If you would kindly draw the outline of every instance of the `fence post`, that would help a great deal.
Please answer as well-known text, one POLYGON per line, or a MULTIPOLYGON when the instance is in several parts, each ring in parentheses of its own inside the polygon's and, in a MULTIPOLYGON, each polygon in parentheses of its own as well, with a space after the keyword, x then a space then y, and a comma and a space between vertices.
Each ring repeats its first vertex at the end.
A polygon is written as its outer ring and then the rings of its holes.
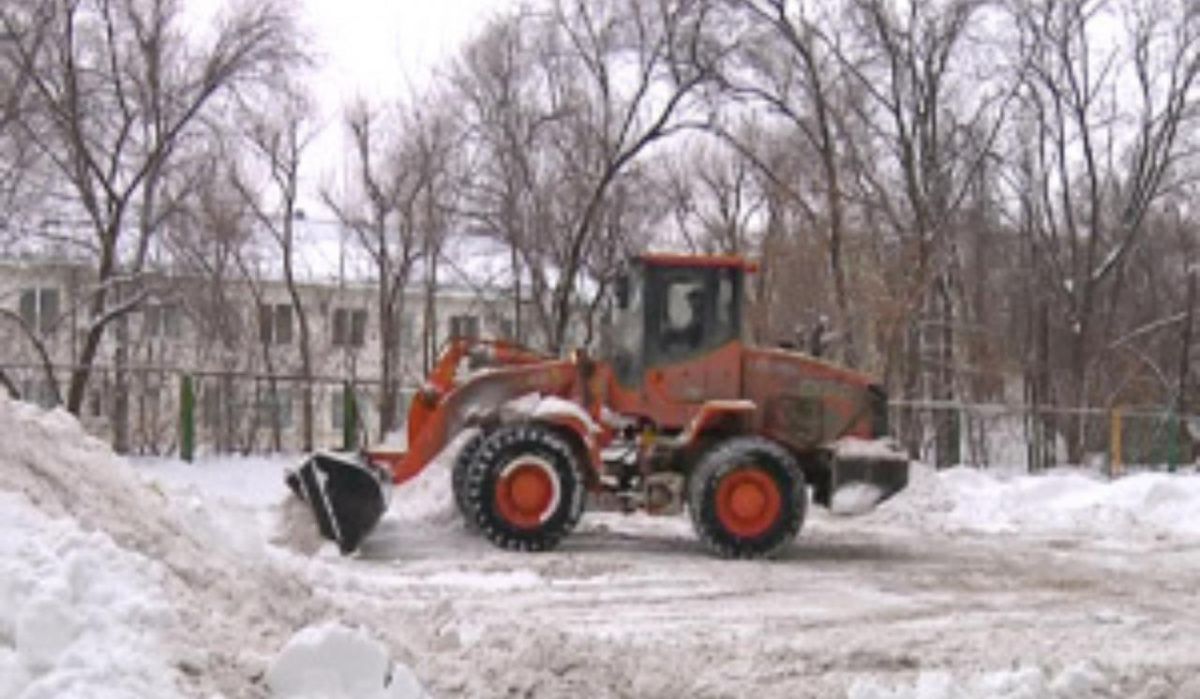
POLYGON ((195 430, 194 399, 195 401, 193 378, 190 374, 183 374, 181 378, 180 395, 180 457, 187 462, 192 462, 194 458, 195 442, 195 430))
POLYGON ((1122 457, 1123 447, 1122 443, 1123 431, 1122 409, 1118 406, 1111 409, 1110 416, 1110 448, 1109 473, 1110 477, 1115 477, 1121 474, 1123 464, 1122 457))
POLYGON ((962 434, 963 412, 961 408, 954 408, 950 414, 950 424, 949 426, 950 434, 947 440, 947 444, 950 448, 949 462, 952 467, 963 464, 962 453, 962 434))
POLYGON ((1168 471, 1174 473, 1177 469, 1181 455, 1180 432, 1181 434, 1181 423, 1176 413, 1172 410, 1168 415, 1167 422, 1167 427, 1169 434, 1168 459, 1168 471))
POLYGON ((343 385, 343 418, 342 422, 343 434, 343 451, 353 451, 357 449, 358 422, 357 403, 354 392, 353 382, 347 381, 343 385))

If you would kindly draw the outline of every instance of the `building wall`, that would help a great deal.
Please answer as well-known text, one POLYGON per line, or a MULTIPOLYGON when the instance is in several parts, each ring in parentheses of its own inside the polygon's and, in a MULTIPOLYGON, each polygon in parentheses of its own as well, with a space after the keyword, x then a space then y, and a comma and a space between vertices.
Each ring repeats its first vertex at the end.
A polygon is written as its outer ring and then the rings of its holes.
MULTIPOLYGON (((299 448, 303 389, 299 318, 284 282, 275 280, 250 283, 243 280, 217 284, 194 278, 163 276, 146 281, 151 293, 135 311, 109 326, 96 360, 82 414, 86 426, 96 435, 116 441, 119 415, 128 415, 127 449, 137 452, 168 452, 176 449, 180 378, 189 373, 195 381, 198 442, 202 448, 247 451, 299 448)), ((76 363, 88 329, 87 295, 94 286, 94 275, 83 265, 46 261, 0 260, 0 307, 8 311, 0 321, 0 367, 28 400, 52 403, 37 352, 15 319, 32 320, 56 368, 55 381, 65 401, 71 367, 76 363)), ((314 430, 317 447, 333 447, 341 442, 342 384, 354 380, 358 402, 372 441, 377 437, 381 336, 376 289, 368 284, 337 285, 308 283, 298 289, 310 328, 314 381, 314 430), (362 324, 361 338, 354 333, 355 314, 362 324)), ((511 331, 511 302, 501 294, 446 287, 435 294, 436 335, 426 336, 424 291, 414 288, 406 291, 400 331, 400 389, 410 396, 452 329, 475 330, 483 337, 500 337, 511 331)))

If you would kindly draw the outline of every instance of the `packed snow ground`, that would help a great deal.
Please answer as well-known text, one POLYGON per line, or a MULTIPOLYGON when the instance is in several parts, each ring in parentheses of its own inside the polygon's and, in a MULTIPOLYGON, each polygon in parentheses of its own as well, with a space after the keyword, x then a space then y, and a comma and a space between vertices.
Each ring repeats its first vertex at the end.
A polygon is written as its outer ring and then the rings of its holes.
POLYGON ((134 460, 132 468, 61 415, 0 401, 0 436, 9 446, 0 461, 0 533, 0 696, 60 696, 87 685, 95 696, 408 696, 663 697, 852 697, 856 699, 991 697, 1200 697, 1200 476, 1141 474, 1109 482, 1076 470, 1031 477, 958 469, 938 474, 919 467, 909 489, 872 513, 849 519, 813 509, 798 542, 777 562, 728 562, 707 557, 685 519, 591 513, 558 551, 537 555, 502 552, 463 528, 454 514, 444 462, 396 491, 390 513, 358 556, 346 559, 293 529, 304 522, 282 485, 281 470, 295 459, 134 460))

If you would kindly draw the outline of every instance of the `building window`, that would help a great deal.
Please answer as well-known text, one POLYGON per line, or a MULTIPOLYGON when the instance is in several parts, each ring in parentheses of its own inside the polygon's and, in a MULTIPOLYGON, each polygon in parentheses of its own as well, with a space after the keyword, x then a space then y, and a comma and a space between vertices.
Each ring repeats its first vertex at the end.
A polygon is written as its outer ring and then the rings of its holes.
POLYGON ((413 313, 401 313, 397 329, 397 346, 409 350, 415 349, 418 345, 417 341, 418 340, 415 321, 413 313))
POLYGON ((31 288, 22 290, 20 297, 20 315, 30 329, 42 335, 47 335, 51 332, 59 314, 59 291, 54 288, 31 288))
POLYGON ((222 397, 219 386, 212 385, 203 387, 201 393, 201 418, 204 426, 210 428, 217 428, 220 424, 220 420, 222 397))
POLYGON ((243 393, 238 384, 233 383, 235 378, 227 375, 203 381, 199 389, 200 408, 202 424, 205 428, 216 430, 225 427, 232 430, 238 426, 250 405, 243 401, 251 387, 244 387, 247 393, 243 393))
POLYGON ((332 429, 339 431, 343 429, 344 419, 344 406, 345 396, 343 390, 339 389, 332 392, 331 409, 331 425, 332 429))
POLYGON ((25 401, 33 403, 47 409, 55 407, 59 404, 56 387, 43 377, 42 379, 28 379, 22 383, 21 392, 25 401))
POLYGON ((144 333, 147 337, 176 339, 181 336, 182 326, 181 310, 178 304, 172 304, 150 305, 145 307, 143 311, 144 333))
POLYGON ((507 340, 511 341, 515 340, 515 330, 514 323, 512 319, 502 317, 497 320, 497 335, 499 339, 507 340))
POLYGON ((273 391, 267 389, 260 394, 258 402, 258 420, 260 424, 273 426, 277 423, 281 429, 289 429, 292 424, 292 396, 289 388, 278 388, 273 391))
MULTIPOLYGON (((330 391, 330 425, 334 431, 340 432, 346 427, 347 411, 347 395, 344 389, 338 388, 330 391)), ((353 422, 351 426, 357 429, 361 429, 363 422, 366 418, 363 411, 364 405, 359 399, 357 391, 352 388, 349 397, 351 404, 351 418, 353 422)))
POLYGON ((89 392, 88 407, 88 411, 91 416, 97 418, 102 417, 104 413, 104 403, 100 390, 93 390, 89 392))
POLYGON ((155 386, 146 387, 143 394, 144 404, 151 412, 156 412, 161 403, 161 399, 162 393, 159 387, 155 386))
POLYGON ((291 344, 293 335, 293 313, 291 304, 261 304, 259 308, 259 327, 260 341, 264 344, 291 344))
POLYGON ((474 339, 478 339, 480 335, 480 325, 478 316, 468 315, 456 315, 450 317, 450 338, 474 339))
POLYGON ((362 309, 356 309, 336 308, 333 313, 332 344, 337 347, 351 347, 360 348, 364 346, 367 320, 367 311, 362 309))

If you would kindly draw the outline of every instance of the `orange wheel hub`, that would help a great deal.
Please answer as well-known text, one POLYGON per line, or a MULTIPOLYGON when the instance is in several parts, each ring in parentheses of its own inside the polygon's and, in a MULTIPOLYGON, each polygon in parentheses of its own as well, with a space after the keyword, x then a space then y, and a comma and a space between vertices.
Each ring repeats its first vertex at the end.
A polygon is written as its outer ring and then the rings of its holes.
POLYGON ((557 505, 558 497, 558 480, 552 467, 540 459, 518 460, 505 468, 499 478, 495 493, 495 505, 500 515, 513 526, 523 529, 536 528, 551 514, 557 505))
POLYGON ((758 467, 742 467, 728 474, 718 484, 716 495, 717 516, 724 528, 734 535, 742 537, 754 537, 763 534, 778 520, 782 507, 782 499, 778 485, 769 473, 758 467))

